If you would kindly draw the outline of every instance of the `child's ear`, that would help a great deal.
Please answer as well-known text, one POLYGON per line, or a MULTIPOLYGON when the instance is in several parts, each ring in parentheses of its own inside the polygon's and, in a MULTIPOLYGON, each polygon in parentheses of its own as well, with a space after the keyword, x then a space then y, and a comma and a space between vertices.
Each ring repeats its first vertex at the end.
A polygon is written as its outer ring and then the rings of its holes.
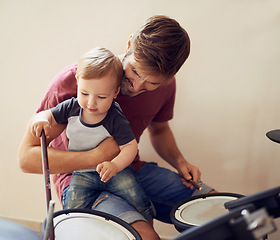
POLYGON ((78 78, 77 74, 75 75, 76 81, 76 85, 78 85, 78 78))
POLYGON ((119 94, 120 91, 120 87, 118 87, 114 95, 114 99, 116 99, 118 94, 119 94))

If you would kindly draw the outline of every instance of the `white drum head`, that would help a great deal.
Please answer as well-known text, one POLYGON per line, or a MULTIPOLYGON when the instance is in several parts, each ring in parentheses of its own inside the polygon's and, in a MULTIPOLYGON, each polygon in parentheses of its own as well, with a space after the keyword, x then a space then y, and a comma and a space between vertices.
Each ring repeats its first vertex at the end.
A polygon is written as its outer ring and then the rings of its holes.
POLYGON ((87 213, 71 212, 70 213, 58 215, 53 220, 54 224, 55 238, 57 240, 78 240, 76 239, 91 240, 95 239, 98 240, 123 240, 136 239, 131 232, 124 227, 109 219, 106 219, 103 217, 87 213))
POLYGON ((212 197, 200 198, 184 203, 175 211, 175 218, 180 221, 186 224, 197 226, 199 226, 206 222, 222 215, 229 212, 224 208, 224 203, 230 201, 238 199, 236 198, 238 197, 228 196, 210 196, 212 197))

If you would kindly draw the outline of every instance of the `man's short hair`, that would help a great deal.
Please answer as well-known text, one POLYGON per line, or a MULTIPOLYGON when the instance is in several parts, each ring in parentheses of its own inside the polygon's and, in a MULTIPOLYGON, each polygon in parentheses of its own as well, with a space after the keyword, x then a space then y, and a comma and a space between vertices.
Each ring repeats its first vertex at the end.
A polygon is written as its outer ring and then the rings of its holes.
POLYGON ((173 77, 179 70, 189 55, 190 51, 190 40, 187 33, 180 25, 177 21, 166 16, 158 15, 149 18, 145 24, 141 26, 132 39, 130 52, 133 52, 136 63, 138 63, 144 71, 151 75, 161 74, 166 82, 173 77))

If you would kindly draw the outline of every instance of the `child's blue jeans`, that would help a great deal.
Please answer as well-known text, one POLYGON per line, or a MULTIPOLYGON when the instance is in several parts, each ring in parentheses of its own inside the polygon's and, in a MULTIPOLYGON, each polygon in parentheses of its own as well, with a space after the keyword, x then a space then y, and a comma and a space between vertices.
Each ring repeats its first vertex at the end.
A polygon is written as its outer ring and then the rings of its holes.
POLYGON ((66 195, 66 200, 63 207, 65 209, 77 208, 81 208, 92 209, 94 203, 102 191, 107 191, 116 195, 127 201, 128 203, 136 209, 144 216, 147 221, 151 220, 155 215, 155 211, 153 206, 151 202, 138 182, 134 172, 130 166, 118 173, 107 182, 105 183, 100 180, 100 176, 96 171, 82 172, 74 172, 72 176, 70 185, 66 195))

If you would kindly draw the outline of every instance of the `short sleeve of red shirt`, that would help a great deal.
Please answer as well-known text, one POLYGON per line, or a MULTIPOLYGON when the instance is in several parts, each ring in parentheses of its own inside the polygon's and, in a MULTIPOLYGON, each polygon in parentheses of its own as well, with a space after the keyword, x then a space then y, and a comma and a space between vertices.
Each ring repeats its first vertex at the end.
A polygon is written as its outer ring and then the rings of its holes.
POLYGON ((76 80, 75 75, 77 67, 76 63, 69 65, 56 75, 50 84, 37 110, 37 112, 39 112, 43 110, 49 109, 55 106, 59 103, 63 101, 72 97, 76 97, 76 80))

